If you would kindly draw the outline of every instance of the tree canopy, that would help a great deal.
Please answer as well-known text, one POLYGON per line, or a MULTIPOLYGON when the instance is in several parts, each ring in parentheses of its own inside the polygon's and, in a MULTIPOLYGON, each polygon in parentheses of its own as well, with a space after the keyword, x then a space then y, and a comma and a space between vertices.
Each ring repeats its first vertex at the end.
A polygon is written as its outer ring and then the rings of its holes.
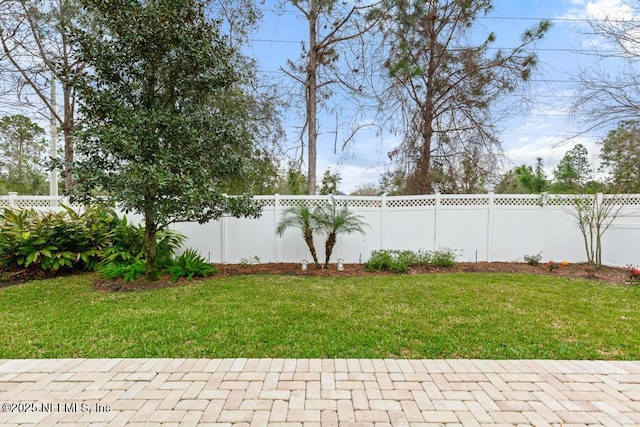
POLYGON ((49 189, 46 185, 42 166, 43 160, 43 152, 46 145, 43 138, 44 130, 24 115, 12 115, 0 118, 0 178, 4 181, 0 183, 0 192, 16 192, 20 194, 43 194, 49 189))
POLYGON ((602 142, 601 157, 603 161, 603 168, 610 172, 609 184, 612 191, 620 193, 640 193, 640 124, 636 121, 623 122, 615 129, 609 132, 607 136, 602 142))

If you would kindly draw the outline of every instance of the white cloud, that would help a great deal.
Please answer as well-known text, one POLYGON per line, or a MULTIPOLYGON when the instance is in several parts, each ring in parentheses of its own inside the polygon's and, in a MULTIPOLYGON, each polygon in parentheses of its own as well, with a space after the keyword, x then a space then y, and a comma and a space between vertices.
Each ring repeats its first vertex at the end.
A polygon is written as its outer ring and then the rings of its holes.
POLYGON ((633 10, 622 0, 599 0, 587 1, 581 0, 570 2, 576 6, 571 8, 559 18, 568 19, 629 19, 633 18, 633 10))

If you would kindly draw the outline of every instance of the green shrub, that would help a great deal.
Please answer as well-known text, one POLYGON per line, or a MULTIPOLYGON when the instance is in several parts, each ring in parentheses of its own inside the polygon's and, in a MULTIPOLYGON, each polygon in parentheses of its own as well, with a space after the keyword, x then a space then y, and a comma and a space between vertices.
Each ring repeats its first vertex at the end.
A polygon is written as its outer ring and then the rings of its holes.
POLYGON ((146 265, 144 261, 140 260, 136 260, 129 263, 118 263, 114 262, 104 265, 101 270, 103 277, 110 279, 117 279, 122 278, 124 283, 134 281, 144 276, 146 269, 146 265))
MULTIPOLYGON (((136 226, 127 222, 126 216, 118 220, 107 236, 107 243, 104 249, 103 264, 115 263, 118 264, 127 264, 137 260, 144 260, 145 253, 144 240, 145 229, 141 225, 136 226)), ((156 236, 157 244, 156 242, 157 263, 160 268, 169 266, 173 255, 185 240, 184 236, 174 231, 166 229, 162 229, 157 232, 156 236)))
POLYGON ((24 210, 5 209, 0 216, 0 265, 5 268, 35 268, 47 271, 55 272, 62 268, 82 268, 86 270, 94 270, 99 260, 109 224, 115 217, 115 213, 96 207, 90 207, 81 214, 76 213, 70 208, 63 206, 64 210, 59 212, 37 213, 34 209, 24 210))
POLYGON ((181 277, 185 277, 191 280, 194 276, 201 277, 205 277, 217 273, 217 269, 210 264, 193 249, 189 248, 184 253, 173 260, 169 268, 169 272, 171 275, 174 282, 178 280, 181 277))
POLYGON ((431 255, 429 263, 424 265, 430 265, 436 267, 451 267, 455 266, 456 262, 456 257, 455 253, 451 250, 447 249, 447 250, 434 251, 431 255))
MULTIPOLYGON (((0 269, 28 268, 56 272, 61 269, 82 269, 91 271, 108 264, 127 264, 144 259, 144 227, 127 224, 126 217, 119 219, 113 210, 98 206, 87 207, 81 214, 64 205, 61 212, 39 213, 32 209, 5 209, 0 215, 0 269)), ((184 236, 170 230, 160 230, 157 234, 157 250, 158 262, 161 267, 168 266, 174 253, 184 241, 184 236)))
POLYGON ((398 273, 403 273, 407 271, 409 265, 406 260, 399 258, 399 251, 389 250, 373 250, 369 261, 365 262, 365 268, 369 271, 390 271, 398 273))
POLYGON ((365 268, 369 271, 391 271, 399 273, 405 273, 411 265, 412 266, 453 267, 456 262, 456 257, 454 252, 450 250, 444 250, 431 252, 419 250, 417 253, 409 250, 373 250, 369 261, 365 262, 365 268))
POLYGON ((528 264, 534 266, 538 266, 542 259, 542 254, 541 252, 535 255, 524 255, 524 261, 528 264))

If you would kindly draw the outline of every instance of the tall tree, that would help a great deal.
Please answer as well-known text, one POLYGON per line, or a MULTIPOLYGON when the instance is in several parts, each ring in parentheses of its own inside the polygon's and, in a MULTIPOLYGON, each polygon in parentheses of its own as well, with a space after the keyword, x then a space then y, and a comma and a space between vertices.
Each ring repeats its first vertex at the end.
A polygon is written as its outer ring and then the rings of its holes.
POLYGON ((11 191, 23 194, 43 194, 45 190, 45 179, 42 166, 45 143, 43 138, 44 130, 25 116, 21 115, 13 115, 0 118, 0 176, 4 182, 4 191, 11 191))
POLYGON ((554 183, 551 189, 557 193, 574 193, 581 192, 590 178, 592 173, 587 150, 582 144, 577 144, 573 149, 569 150, 559 162, 554 172, 554 183))
MULTIPOLYGON (((358 0, 351 2, 332 0, 291 0, 291 4, 302 13, 308 25, 308 40, 303 49, 300 61, 296 64, 290 63, 290 70, 283 70, 304 88, 305 106, 305 121, 301 135, 302 147, 306 132, 307 159, 307 194, 315 194, 317 168, 316 163, 318 134, 319 136, 318 107, 326 106, 326 102, 338 88, 345 89, 354 96, 361 95, 363 86, 366 57, 358 47, 344 48, 359 39, 359 45, 363 46, 362 38, 373 28, 379 15, 370 15, 378 4, 358 0)), ((346 137, 343 147, 360 127, 356 125, 350 135, 346 137)))
POLYGON ((602 142, 602 147, 600 155, 602 159, 602 166, 610 172, 609 186, 612 191, 618 193, 640 193, 640 124, 636 121, 620 123, 616 129, 609 132, 607 136, 602 142))
POLYGON ((536 57, 530 50, 535 42, 543 37, 550 27, 549 21, 543 21, 533 28, 524 32, 518 46, 508 51, 500 49, 491 55, 496 36, 492 33, 479 43, 472 43, 471 31, 477 18, 487 15, 492 9, 491 0, 385 0, 388 10, 382 23, 387 60, 385 64, 390 81, 388 89, 383 93, 381 107, 383 114, 393 113, 394 122, 403 123, 399 130, 403 138, 401 145, 391 153, 392 158, 409 165, 411 170, 407 183, 407 194, 431 193, 434 189, 432 167, 437 162, 464 154, 483 153, 484 157, 495 159, 501 152, 494 112, 496 102, 501 96, 514 91, 522 81, 528 80, 536 67, 536 57), (396 120, 398 113, 402 120, 396 120))
POLYGON ((247 126, 248 117, 242 92, 237 86, 238 78, 230 62, 234 53, 223 41, 215 24, 205 15, 205 0, 111 0, 82 0, 85 22, 76 29, 74 38, 80 47, 81 59, 89 65, 92 75, 86 75, 79 89, 83 117, 82 130, 78 140, 78 159, 75 168, 74 198, 85 202, 100 199, 97 192, 118 203, 126 210, 139 213, 144 217, 146 273, 147 280, 156 280, 158 276, 156 257, 156 232, 172 222, 185 221, 205 222, 225 215, 242 216, 258 216, 261 208, 247 197, 227 197, 220 189, 220 184, 243 172, 252 147, 247 126))
POLYGON ((61 129, 64 140, 64 160, 65 188, 70 189, 72 185, 72 176, 70 169, 74 156, 73 134, 76 117, 76 97, 75 88, 78 78, 84 67, 84 63, 78 59, 73 45, 70 41, 68 31, 71 22, 76 16, 78 8, 76 0, 1 0, 0 5, 0 42, 2 46, 0 57, 0 76, 5 84, 0 95, 9 108, 36 108, 44 117, 52 118, 52 123, 61 129), (59 85, 62 92, 58 95, 52 96, 51 85, 59 85))

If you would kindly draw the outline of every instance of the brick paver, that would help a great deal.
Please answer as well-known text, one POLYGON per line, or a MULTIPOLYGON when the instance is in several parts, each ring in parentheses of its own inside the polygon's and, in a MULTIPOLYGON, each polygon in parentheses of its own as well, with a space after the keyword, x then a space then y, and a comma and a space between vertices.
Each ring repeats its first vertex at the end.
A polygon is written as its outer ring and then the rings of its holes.
POLYGON ((72 359, 50 360, 0 360, 0 426, 37 425, 96 426, 143 425, 331 426, 390 426, 453 425, 472 426, 513 425, 560 426, 565 425, 640 426, 640 362, 570 361, 415 360, 301 359, 239 359, 72 359))

